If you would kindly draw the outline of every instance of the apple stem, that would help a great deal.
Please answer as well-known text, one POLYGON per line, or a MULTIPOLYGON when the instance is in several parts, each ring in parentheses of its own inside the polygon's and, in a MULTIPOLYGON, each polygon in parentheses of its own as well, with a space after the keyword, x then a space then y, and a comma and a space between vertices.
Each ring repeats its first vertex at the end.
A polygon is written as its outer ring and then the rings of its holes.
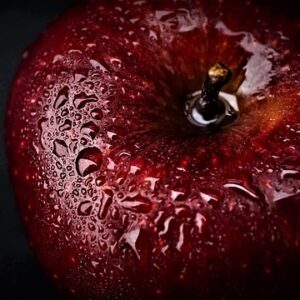
POLYGON ((226 117, 226 124, 230 123, 228 117, 232 118, 232 120, 236 119, 237 113, 225 99, 219 95, 221 88, 229 82, 232 76, 231 70, 221 63, 217 63, 209 69, 205 80, 201 90, 194 93, 188 96, 186 104, 186 114, 190 122, 200 127, 205 127, 222 124, 226 117))

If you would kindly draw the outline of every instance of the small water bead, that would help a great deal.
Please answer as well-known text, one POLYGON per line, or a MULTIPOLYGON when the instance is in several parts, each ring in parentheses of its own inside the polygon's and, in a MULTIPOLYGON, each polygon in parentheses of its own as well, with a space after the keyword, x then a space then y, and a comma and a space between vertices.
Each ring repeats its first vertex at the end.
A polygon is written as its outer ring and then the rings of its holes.
POLYGON ((48 126, 48 118, 42 117, 38 122, 38 127, 40 131, 40 142, 43 149, 47 148, 46 147, 46 144, 44 139, 44 135, 45 131, 48 126))
POLYGON ((57 161, 56 166, 60 171, 62 168, 62 164, 59 162, 58 163, 57 161))
POLYGON ((117 220, 119 219, 120 215, 119 210, 118 208, 114 206, 111 211, 111 215, 112 219, 117 220))
POLYGON ((81 120, 82 116, 82 115, 77 113, 76 115, 75 113, 75 118, 77 121, 81 120))
POLYGON ((196 213, 195 221, 195 225, 197 226, 199 233, 202 233, 203 229, 203 226, 206 221, 206 219, 202 214, 198 212, 199 213, 196 213))
POLYGON ((86 148, 80 151, 80 152, 77 157, 76 162, 76 169, 79 175, 84 177, 95 171, 99 170, 102 164, 102 155, 101 151, 97 148, 96 147, 92 147, 90 148, 86 148))
POLYGON ((185 193, 173 190, 171 190, 171 199, 174 201, 183 201, 187 198, 186 197, 185 193))
POLYGON ((62 117, 66 117, 69 113, 69 111, 66 107, 63 111, 62 109, 61 115, 62 117))
POLYGON ((81 194, 85 196, 87 192, 88 191, 84 188, 81 189, 81 194))
POLYGON ((63 179, 67 178, 66 177, 66 172, 65 174, 64 172, 60 174, 60 178, 63 179))
POLYGON ((88 141, 86 138, 82 138, 81 137, 80 142, 83 146, 87 145, 88 141))
POLYGON ((89 222, 88 225, 89 230, 94 231, 96 230, 96 227, 94 223, 89 222))

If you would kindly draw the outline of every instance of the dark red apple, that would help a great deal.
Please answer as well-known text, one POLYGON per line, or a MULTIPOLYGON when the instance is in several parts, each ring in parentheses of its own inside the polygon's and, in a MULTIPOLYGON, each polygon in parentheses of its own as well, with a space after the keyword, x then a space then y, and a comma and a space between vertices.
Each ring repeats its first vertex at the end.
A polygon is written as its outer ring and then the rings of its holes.
POLYGON ((220 0, 110 1, 92 1, 83 1, 66 13, 42 35, 37 43, 26 52, 12 89, 7 118, 7 141, 11 172, 21 214, 30 244, 39 261, 66 295, 79 299, 277 299, 290 299, 297 290, 300 260, 300 56, 299 22, 274 12, 270 8, 247 1, 220 0), (239 107, 228 119, 220 121, 224 108, 224 97, 236 97, 239 107), (218 117, 215 126, 197 126, 197 119, 210 105, 205 121, 218 117), (222 94, 218 92, 227 81, 222 94))

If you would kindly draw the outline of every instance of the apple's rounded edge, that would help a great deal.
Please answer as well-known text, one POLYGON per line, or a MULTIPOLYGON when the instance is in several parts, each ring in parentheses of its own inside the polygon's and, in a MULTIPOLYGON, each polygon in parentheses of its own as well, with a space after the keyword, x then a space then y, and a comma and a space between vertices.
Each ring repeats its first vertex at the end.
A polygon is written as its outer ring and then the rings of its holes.
MULTIPOLYGON (((3 149, 5 161, 6 160, 8 181, 12 187, 13 198, 17 212, 17 215, 20 221, 21 227, 26 239, 26 243, 28 244, 30 252, 39 266, 42 267, 42 263, 38 258, 36 253, 32 248, 29 241, 29 233, 25 226, 20 205, 21 198, 17 196, 16 190, 17 186, 17 181, 13 179, 14 175, 14 168, 16 161, 14 150, 15 145, 14 142, 14 128, 16 128, 16 121, 14 115, 15 106, 20 104, 18 97, 19 92, 18 89, 18 81, 28 70, 34 59, 35 55, 39 50, 39 45, 44 37, 51 29, 57 25, 57 22, 72 11, 72 8, 77 8, 86 1, 75 0, 72 6, 66 8, 52 19, 41 31, 36 38, 27 45, 17 58, 19 62, 18 62, 17 66, 8 86, 8 92, 5 101, 3 118, 2 122, 3 136, 3 149)), ((69 299, 67 294, 62 291, 59 286, 55 285, 53 278, 45 268, 40 268, 45 275, 51 287, 59 292, 61 299, 69 299)), ((29 77, 27 77, 28 81, 29 77)), ((24 86, 26 86, 25 82, 24 86)))

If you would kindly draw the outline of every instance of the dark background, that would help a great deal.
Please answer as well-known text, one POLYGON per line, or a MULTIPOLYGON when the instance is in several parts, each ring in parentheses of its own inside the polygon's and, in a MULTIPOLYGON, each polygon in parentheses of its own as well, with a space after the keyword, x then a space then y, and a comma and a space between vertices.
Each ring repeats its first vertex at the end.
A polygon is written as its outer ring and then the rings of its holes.
POLYGON ((70 0, 0 0, 0 300, 7 300, 32 299, 54 300, 59 299, 56 290, 52 287, 29 251, 18 216, 14 201, 12 188, 9 181, 8 170, 5 154, 4 143, 4 118, 7 99, 10 85, 18 66, 23 50, 34 41, 42 30, 74 1, 70 0))
MULTIPOLYGON (((41 31, 64 10, 72 4, 76 0, 0 0, 0 300, 6 300, 33 299, 54 300, 59 299, 56 290, 49 282, 34 259, 28 248, 18 216, 15 204, 13 198, 13 192, 9 181, 8 170, 5 154, 4 145, 4 119, 6 103, 8 96, 10 84, 17 69, 23 50, 34 41, 41 31)), ((271 4, 271 8, 286 13, 288 10, 292 17, 299 20, 299 2, 294 0, 253 0, 259 2, 263 1, 271 4)))

